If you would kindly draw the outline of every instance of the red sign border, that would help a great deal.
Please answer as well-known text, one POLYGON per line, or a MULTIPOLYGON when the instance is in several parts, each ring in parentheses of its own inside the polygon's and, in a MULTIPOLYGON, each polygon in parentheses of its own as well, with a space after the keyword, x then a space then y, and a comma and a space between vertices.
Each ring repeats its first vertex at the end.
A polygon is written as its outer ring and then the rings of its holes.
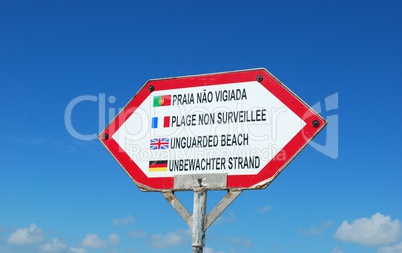
POLYGON ((261 189, 267 187, 278 175, 294 158, 326 125, 327 121, 324 119, 269 72, 265 69, 256 69, 188 76, 149 80, 140 90, 128 103, 124 108, 111 122, 99 136, 100 140, 107 149, 140 189, 144 191, 153 191, 174 190, 174 177, 152 178, 148 178, 129 156, 124 151, 115 140, 111 137, 153 91, 157 91, 224 84, 253 81, 259 82, 276 97, 297 115, 304 120, 306 124, 258 174, 254 175, 227 175, 227 189, 261 189))

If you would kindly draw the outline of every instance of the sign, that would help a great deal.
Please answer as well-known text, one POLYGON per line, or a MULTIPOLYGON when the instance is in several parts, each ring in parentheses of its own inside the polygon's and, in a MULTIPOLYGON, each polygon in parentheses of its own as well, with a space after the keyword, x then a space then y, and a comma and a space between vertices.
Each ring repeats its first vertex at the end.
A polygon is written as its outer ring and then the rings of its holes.
POLYGON ((327 123, 327 122, 264 68, 249 70, 153 80, 148 81, 100 135, 100 140, 141 190, 148 191, 177 190, 190 190, 199 184, 211 189, 248 189, 265 188, 327 123))

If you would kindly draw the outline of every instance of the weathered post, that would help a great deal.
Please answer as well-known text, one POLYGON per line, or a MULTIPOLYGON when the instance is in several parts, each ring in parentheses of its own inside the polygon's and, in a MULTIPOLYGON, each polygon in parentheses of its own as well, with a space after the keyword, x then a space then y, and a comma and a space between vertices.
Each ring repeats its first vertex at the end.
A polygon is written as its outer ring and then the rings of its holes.
POLYGON ((194 196, 193 215, 192 238, 192 243, 193 253, 202 253, 205 242, 205 227, 206 211, 206 207, 207 191, 205 187, 194 188, 194 196))

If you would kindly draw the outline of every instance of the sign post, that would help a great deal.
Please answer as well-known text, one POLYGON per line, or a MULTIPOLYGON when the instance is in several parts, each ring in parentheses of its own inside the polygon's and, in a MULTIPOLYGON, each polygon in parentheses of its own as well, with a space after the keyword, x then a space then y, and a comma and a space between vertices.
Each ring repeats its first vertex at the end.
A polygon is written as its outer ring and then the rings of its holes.
POLYGON ((159 191, 192 229, 193 241, 193 252, 202 252, 206 230, 233 201, 246 189, 265 189, 293 159, 328 123, 310 107, 265 69, 252 69, 239 71, 160 79, 148 81, 100 135, 99 139, 142 191, 159 191), (207 190, 229 190, 223 200, 206 216, 207 190), (185 191, 191 189, 194 193, 194 210, 192 216, 175 196, 173 191, 185 191))
POLYGON ((205 225, 204 227, 206 216, 206 207, 207 191, 205 187, 194 188, 194 200, 193 215, 194 217, 192 229, 192 241, 193 253, 202 253, 204 245, 205 239, 205 225))

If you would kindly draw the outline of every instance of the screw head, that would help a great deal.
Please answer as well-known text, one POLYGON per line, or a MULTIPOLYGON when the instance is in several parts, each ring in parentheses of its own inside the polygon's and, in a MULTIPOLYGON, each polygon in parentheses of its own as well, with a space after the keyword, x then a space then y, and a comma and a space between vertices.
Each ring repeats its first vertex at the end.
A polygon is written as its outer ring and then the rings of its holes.
POLYGON ((104 134, 103 137, 104 140, 108 140, 108 136, 109 138, 108 134, 104 134))
POLYGON ((256 80, 259 82, 261 82, 263 80, 263 76, 259 74, 256 76, 256 80))
POLYGON ((313 127, 318 127, 320 124, 321 123, 317 120, 313 120, 312 123, 313 127))
POLYGON ((148 88, 149 91, 152 92, 154 91, 154 86, 152 85, 151 84, 148 88))

